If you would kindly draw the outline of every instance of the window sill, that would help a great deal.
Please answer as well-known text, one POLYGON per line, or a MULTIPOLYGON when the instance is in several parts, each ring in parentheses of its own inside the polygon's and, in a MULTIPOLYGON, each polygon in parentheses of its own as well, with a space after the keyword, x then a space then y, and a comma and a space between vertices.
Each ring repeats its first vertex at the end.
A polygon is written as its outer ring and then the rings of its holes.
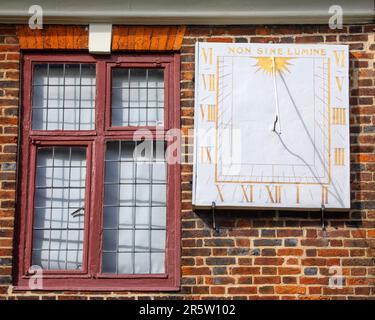
POLYGON ((180 284, 175 279, 167 278, 162 279, 160 278, 135 278, 131 279, 115 278, 107 279, 109 278, 101 279, 60 279, 56 278, 54 279, 48 278, 50 279, 43 279, 43 282, 40 288, 29 288, 29 279, 20 279, 13 289, 16 291, 88 291, 150 291, 158 292, 167 291, 180 291, 180 284))

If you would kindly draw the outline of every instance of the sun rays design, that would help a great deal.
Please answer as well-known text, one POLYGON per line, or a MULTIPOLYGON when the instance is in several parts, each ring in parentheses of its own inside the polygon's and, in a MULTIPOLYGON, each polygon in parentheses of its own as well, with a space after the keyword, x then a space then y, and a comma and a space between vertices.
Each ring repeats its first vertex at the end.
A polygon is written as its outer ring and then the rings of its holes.
POLYGON ((261 70, 265 73, 271 75, 275 74, 274 73, 274 65, 272 64, 275 64, 275 71, 279 73, 291 72, 288 68, 291 65, 289 61, 293 58, 278 57, 272 58, 274 57, 258 57, 257 60, 256 66, 258 67, 257 72, 261 70), (274 58, 274 63, 273 61, 274 58))

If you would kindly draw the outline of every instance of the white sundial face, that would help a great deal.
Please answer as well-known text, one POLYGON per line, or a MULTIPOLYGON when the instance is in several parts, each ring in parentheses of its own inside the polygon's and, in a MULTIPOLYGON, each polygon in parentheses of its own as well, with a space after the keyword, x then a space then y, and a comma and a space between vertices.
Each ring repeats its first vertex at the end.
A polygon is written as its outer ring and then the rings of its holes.
POLYGON ((195 146, 194 205, 208 206, 214 201, 217 205, 230 206, 294 208, 319 208, 323 205, 329 208, 348 208, 350 203, 349 172, 349 153, 347 59, 347 48, 343 46, 202 44, 197 47, 199 77, 196 90, 196 130, 201 134, 197 137, 195 146))
POLYGON ((246 182, 291 183, 299 182, 318 183, 328 182, 329 161, 328 134, 328 95, 327 91, 328 71, 327 59, 321 58, 298 58, 292 59, 280 57, 274 57, 276 73, 272 69, 273 59, 269 57, 252 58, 244 57, 225 57, 219 59, 219 75, 222 79, 219 83, 222 99, 219 98, 219 105, 224 112, 218 114, 219 129, 218 135, 225 135, 225 127, 221 124, 231 123, 231 129, 236 129, 240 131, 241 137, 240 141, 230 140, 218 148, 218 159, 223 161, 229 149, 233 149, 233 144, 240 143, 241 153, 241 158, 223 163, 219 161, 218 180, 231 181, 231 172, 239 172, 237 181, 246 182), (247 81, 243 81, 243 73, 249 75, 247 81))

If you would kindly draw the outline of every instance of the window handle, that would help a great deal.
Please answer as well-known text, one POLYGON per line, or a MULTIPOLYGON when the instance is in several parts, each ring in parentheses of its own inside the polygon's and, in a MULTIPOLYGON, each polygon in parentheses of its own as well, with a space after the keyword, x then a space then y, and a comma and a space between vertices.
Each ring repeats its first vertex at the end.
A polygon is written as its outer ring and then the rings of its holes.
POLYGON ((71 213, 72 218, 73 217, 76 217, 82 215, 84 215, 84 213, 80 213, 81 210, 84 210, 84 207, 80 207, 82 208, 79 208, 71 213))

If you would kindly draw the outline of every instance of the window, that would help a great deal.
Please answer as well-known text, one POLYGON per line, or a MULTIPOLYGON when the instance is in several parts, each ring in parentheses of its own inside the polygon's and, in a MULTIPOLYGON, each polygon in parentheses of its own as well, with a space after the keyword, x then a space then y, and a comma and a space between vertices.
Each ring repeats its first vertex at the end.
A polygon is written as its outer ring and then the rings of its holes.
POLYGON ((163 144, 159 155, 155 147, 152 153, 151 157, 143 156, 134 157, 134 151, 137 147, 137 143, 125 141, 116 141, 107 143, 107 150, 105 162, 105 172, 103 236, 102 272, 120 274, 151 274, 164 273, 166 222, 166 164, 164 160, 164 151, 163 144))
POLYGON ((20 222, 17 289, 29 289, 29 282, 38 267, 43 276, 43 290, 177 290, 179 286, 179 247, 180 169, 178 164, 167 162, 166 155, 167 147, 176 141, 168 138, 168 130, 179 127, 179 58, 178 54, 154 55, 119 55, 106 58, 96 58, 89 55, 49 55, 27 54, 24 59, 22 122, 19 203, 20 222))
POLYGON ((86 170, 86 150, 82 147, 41 147, 37 149, 36 177, 35 188, 33 228, 32 265, 37 265, 47 270, 78 270, 82 269, 84 230, 84 210, 86 170))
POLYGON ((163 125, 164 97, 164 77, 162 69, 127 69, 115 68, 112 73, 113 84, 112 87, 112 125, 117 126, 146 125, 154 126, 157 125, 163 125))

